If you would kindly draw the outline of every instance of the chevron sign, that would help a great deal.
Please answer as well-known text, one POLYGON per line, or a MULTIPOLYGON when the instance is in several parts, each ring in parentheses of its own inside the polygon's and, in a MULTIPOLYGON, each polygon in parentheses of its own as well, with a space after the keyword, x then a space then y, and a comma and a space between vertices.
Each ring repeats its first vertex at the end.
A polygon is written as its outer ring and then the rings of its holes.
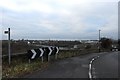
POLYGON ((43 57, 44 57, 48 58, 48 62, 50 60, 50 56, 53 55, 55 55, 56 56, 56 60, 57 59, 57 55, 59 51, 59 48, 57 47, 45 47, 37 49, 32 49, 27 51, 27 56, 29 60, 29 61, 37 58, 41 58, 43 63, 43 57))

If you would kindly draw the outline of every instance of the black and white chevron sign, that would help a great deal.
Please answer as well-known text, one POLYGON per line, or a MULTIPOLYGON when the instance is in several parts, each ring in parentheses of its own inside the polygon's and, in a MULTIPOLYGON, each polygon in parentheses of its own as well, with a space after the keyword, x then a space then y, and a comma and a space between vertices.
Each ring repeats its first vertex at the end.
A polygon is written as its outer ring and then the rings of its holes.
POLYGON ((59 48, 57 47, 42 47, 44 48, 34 49, 28 50, 27 54, 28 52, 28 55, 27 55, 30 60, 41 57, 42 59, 43 62, 43 57, 47 57, 48 58, 48 62, 49 60, 51 55, 57 55, 59 51, 59 48))
POLYGON ((36 58, 41 57, 43 56, 44 50, 43 48, 38 48, 40 49, 34 49, 28 50, 27 54, 28 52, 28 58, 31 59, 32 59, 36 58))

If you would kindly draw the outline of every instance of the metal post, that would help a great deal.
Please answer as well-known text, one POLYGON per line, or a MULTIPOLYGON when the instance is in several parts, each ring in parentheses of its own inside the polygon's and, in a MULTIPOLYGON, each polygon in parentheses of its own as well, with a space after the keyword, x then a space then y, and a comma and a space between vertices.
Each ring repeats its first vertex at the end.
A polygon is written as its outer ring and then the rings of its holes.
POLYGON ((5 31, 5 34, 8 34, 8 59, 9 57, 8 61, 10 66, 11 62, 11 52, 10 39, 10 28, 8 28, 8 31, 5 31))
POLYGON ((100 51, 100 31, 102 30, 99 30, 99 53, 100 51))
POLYGON ((10 28, 8 28, 8 47, 9 59, 9 64, 11 64, 11 53, 10 48, 11 50, 10 46, 11 48, 10 43, 10 28))
POLYGON ((48 55, 48 63, 50 60, 50 55, 48 55))
POLYGON ((55 59, 57 59, 57 54, 55 54, 55 59))
POLYGON ((43 55, 41 58, 43 64, 43 55))
POLYGON ((30 65, 31 61, 29 58, 29 63, 30 65))

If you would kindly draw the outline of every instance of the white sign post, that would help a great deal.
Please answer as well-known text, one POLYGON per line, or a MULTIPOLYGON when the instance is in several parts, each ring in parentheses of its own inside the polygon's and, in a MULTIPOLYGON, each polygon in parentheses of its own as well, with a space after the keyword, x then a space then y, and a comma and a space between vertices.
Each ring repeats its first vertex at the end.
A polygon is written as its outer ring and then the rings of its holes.
POLYGON ((8 28, 8 31, 3 32, 6 34, 8 34, 8 53, 9 57, 8 55, 9 61, 8 60, 10 66, 11 62, 11 51, 9 50, 11 50, 10 46, 11 48, 10 43, 10 28, 8 28))

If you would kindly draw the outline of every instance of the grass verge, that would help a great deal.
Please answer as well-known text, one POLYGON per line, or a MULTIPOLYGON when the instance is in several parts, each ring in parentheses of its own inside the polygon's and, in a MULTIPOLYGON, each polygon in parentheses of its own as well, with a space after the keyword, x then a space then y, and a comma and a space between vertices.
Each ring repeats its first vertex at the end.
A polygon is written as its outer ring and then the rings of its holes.
POLYGON ((11 65, 8 64, 7 57, 3 59, 2 68, 2 78, 15 78, 20 77, 24 75, 32 72, 36 70, 40 70, 47 67, 49 64, 46 60, 43 64, 40 59, 37 59, 33 61, 30 62, 32 63, 28 63, 28 60, 23 56, 18 56, 20 57, 16 56, 16 57, 12 57, 12 60, 11 65))

